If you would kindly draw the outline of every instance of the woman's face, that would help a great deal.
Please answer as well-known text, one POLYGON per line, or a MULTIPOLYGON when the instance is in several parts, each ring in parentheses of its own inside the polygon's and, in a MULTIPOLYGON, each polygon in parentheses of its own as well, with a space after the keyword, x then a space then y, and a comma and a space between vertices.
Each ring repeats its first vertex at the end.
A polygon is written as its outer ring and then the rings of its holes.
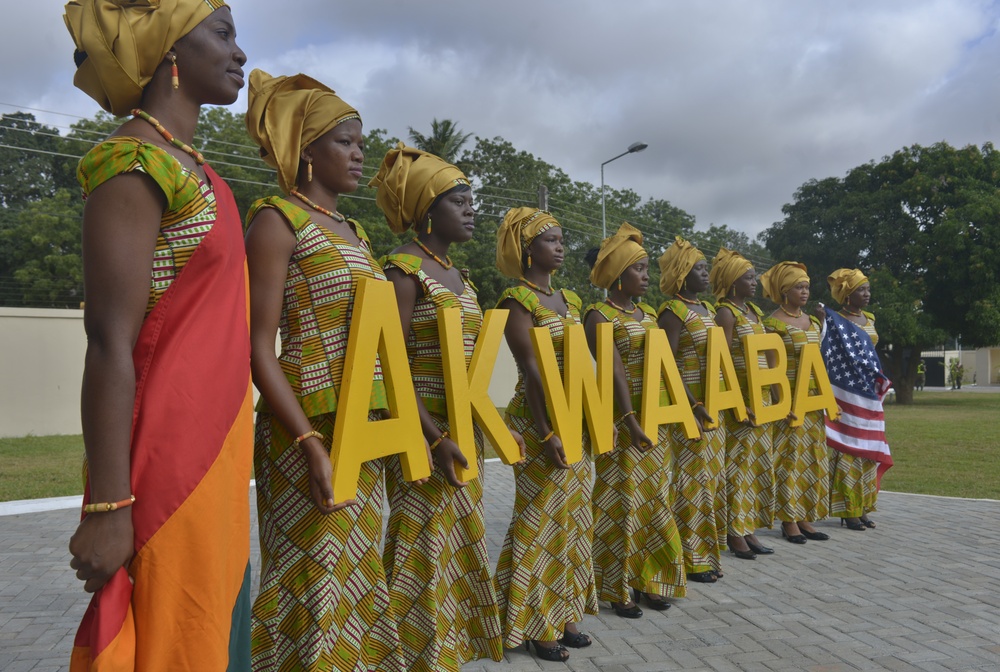
POLYGON ((546 230, 533 240, 527 249, 531 256, 532 268, 538 268, 544 271, 553 272, 560 268, 564 259, 563 236, 561 227, 555 226, 546 230))
MULTIPOLYGON (((364 154, 364 138, 361 121, 357 119, 350 119, 339 124, 322 135, 303 150, 303 159, 313 163, 313 179, 333 194, 350 193, 355 192, 362 177, 364 154)), ((304 172, 300 169, 300 183, 304 172)))
POLYGON ((649 279, 649 260, 648 256, 633 264, 625 269, 620 277, 622 290, 626 295, 636 297, 644 295, 648 287, 649 279))
POLYGON ((706 291, 709 287, 709 267, 706 259, 700 259, 692 268, 685 279, 686 290, 693 293, 701 293, 706 291))
POLYGON ((810 295, 810 284, 808 280, 802 280, 794 285, 785 292, 785 304, 794 307, 802 307, 807 303, 810 295))
POLYGON ((475 229, 474 217, 475 215, 473 193, 469 187, 456 187, 441 196, 429 212, 432 223, 432 235, 450 243, 463 243, 472 239, 475 229))
POLYGON ((187 34, 176 42, 172 50, 176 56, 179 75, 180 88, 201 104, 228 105, 234 103, 244 84, 243 66, 248 59, 236 42, 236 30, 229 7, 221 7, 213 12, 187 34))
POLYGON ((755 269, 751 268, 734 282, 733 287, 733 295, 739 299, 746 299, 754 296, 757 288, 757 275, 755 269))
POLYGON ((871 296, 869 283, 865 282, 850 294, 847 299, 848 306, 860 309, 867 307, 870 301, 871 296))

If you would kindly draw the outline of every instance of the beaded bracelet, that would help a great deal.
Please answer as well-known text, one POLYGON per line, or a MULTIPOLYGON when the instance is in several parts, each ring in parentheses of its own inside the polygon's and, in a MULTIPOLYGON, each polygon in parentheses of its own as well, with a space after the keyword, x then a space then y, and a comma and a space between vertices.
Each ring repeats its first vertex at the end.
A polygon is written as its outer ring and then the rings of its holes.
POLYGON ((136 499, 134 495, 130 495, 130 498, 115 502, 110 502, 96 503, 85 505, 83 508, 84 513, 110 512, 122 508, 132 506, 136 499))
POLYGON ((446 438, 448 438, 450 435, 448 431, 444 431, 431 445, 430 443, 430 449, 433 450, 446 438))
POLYGON ((690 407, 693 409, 699 406, 704 406, 703 402, 697 401, 690 407))
POLYGON ((309 438, 315 437, 323 441, 325 437, 319 432, 315 430, 312 430, 301 435, 294 439, 292 445, 295 449, 299 448, 301 442, 309 438))
POLYGON ((539 442, 543 444, 549 441, 555 434, 555 430, 552 430, 539 442))
POLYGON ((629 415, 633 416, 637 415, 635 410, 630 410, 622 415, 616 422, 620 422, 625 420, 629 415))

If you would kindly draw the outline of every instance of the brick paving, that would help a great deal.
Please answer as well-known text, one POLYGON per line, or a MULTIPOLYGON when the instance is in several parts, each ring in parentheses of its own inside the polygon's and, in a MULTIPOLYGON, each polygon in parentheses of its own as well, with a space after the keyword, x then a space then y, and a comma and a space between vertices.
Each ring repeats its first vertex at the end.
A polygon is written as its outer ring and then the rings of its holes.
MULTIPOLYGON (((759 532, 760 539, 777 553, 750 562, 724 556, 725 579, 714 585, 692 584, 688 597, 663 614, 648 610, 642 619, 631 621, 616 617, 604 604, 598 617, 587 617, 581 628, 595 640, 591 648, 572 651, 568 664, 538 661, 523 650, 508 651, 504 662, 472 662, 462 672, 541 670, 652 672, 675 670, 715 672, 799 671, 844 672, 855 670, 984 672, 1000 670, 1000 502, 882 493, 876 529, 860 533, 836 527, 834 520, 816 525, 833 539, 796 546, 783 541, 776 530, 759 532)), ((67 669, 73 635, 88 600, 68 567, 67 541, 78 517, 75 509, 0 516, 0 670, 7 672, 59 672, 67 669)), ((509 521, 513 497, 511 469, 492 462, 485 469, 487 530, 491 557, 495 561, 509 521)), ((259 559, 256 538, 252 539, 254 564, 259 559)))

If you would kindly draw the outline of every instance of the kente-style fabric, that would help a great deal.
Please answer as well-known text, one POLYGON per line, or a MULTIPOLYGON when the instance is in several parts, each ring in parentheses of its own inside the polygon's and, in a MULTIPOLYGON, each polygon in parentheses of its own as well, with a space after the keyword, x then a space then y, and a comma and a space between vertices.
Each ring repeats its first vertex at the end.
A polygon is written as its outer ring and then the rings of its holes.
MULTIPOLYGON (((726 480, 728 535, 739 536, 751 535, 757 527, 772 527, 775 503, 771 424, 751 427, 737 419, 731 408, 723 412, 726 434, 726 480)), ((732 340, 729 345, 737 376, 746 406, 750 408, 750 398, 747 380, 747 363, 742 338, 749 335, 765 333, 762 310, 753 303, 745 302, 746 308, 756 316, 757 320, 753 321, 735 304, 723 299, 717 308, 728 307, 735 319, 732 340)), ((768 366, 766 356, 762 351, 754 364, 760 369, 768 366)), ((765 389, 764 404, 770 406, 770 397, 765 389)))
MULTIPOLYGON (((85 195, 115 175, 137 169, 147 173, 165 193, 167 206, 160 232, 185 219, 177 213, 201 212, 204 231, 199 233, 198 254, 188 253, 185 264, 169 268, 172 281, 156 297, 143 322, 132 353, 137 383, 132 429, 130 483, 137 500, 131 509, 136 552, 127 570, 121 568, 92 599, 75 638, 70 667, 72 672, 113 672, 121 669, 152 671, 248 670, 250 586, 248 485, 251 474, 252 416, 247 279, 239 214, 230 189, 207 164, 205 184, 190 184, 191 175, 171 156, 172 170, 163 151, 125 137, 96 145, 81 162, 80 176, 85 195)), ((158 269, 154 267, 150 285, 156 287, 158 269)), ((90 502, 89 485, 85 488, 84 503, 90 502)))
POLYGON ((212 229, 217 217, 216 194, 211 184, 202 181, 198 175, 182 166, 176 158, 159 147, 134 137, 117 136, 101 143, 85 155, 78 165, 77 176, 86 196, 107 180, 120 174, 136 171, 149 175, 165 195, 167 204, 163 214, 155 248, 149 297, 146 310, 148 315, 178 276, 204 238, 212 229))
POLYGON ((673 244, 665 250, 658 261, 661 276, 659 285, 661 292, 668 296, 672 296, 680 291, 686 277, 698 261, 705 259, 705 255, 690 243, 677 235, 673 244))
MULTIPOLYGON (((806 414, 802 425, 793 429, 785 419, 775 421, 773 431, 774 471, 776 504, 775 515, 782 522, 814 522, 827 517, 829 510, 829 459, 826 445, 824 415, 820 410, 806 414)), ((764 318, 764 324, 768 331, 778 333, 784 342, 787 358, 787 373, 791 389, 794 393, 801 350, 806 343, 820 343, 820 330, 818 320, 810 315, 810 329, 803 330, 770 316, 764 318)))
MULTIPOLYGON (((580 622, 585 614, 597 615, 598 609, 592 561, 591 461, 586 452, 581 460, 564 470, 555 468, 546 455, 526 402, 523 371, 519 368, 515 394, 507 408, 506 422, 523 436, 526 446, 526 461, 514 465, 516 493, 512 517, 497 566, 495 580, 505 647, 514 648, 526 640, 554 640, 560 637, 565 624, 580 622)), ((561 290, 569 310, 565 316, 543 306, 533 291, 524 287, 508 288, 501 296, 497 306, 512 298, 531 313, 533 326, 549 328, 561 373, 563 364, 563 340, 565 326, 580 322, 581 300, 573 292, 561 290)))
POLYGON ((459 186, 471 186, 468 178, 455 166, 432 154, 407 146, 401 142, 386 154, 376 174, 369 182, 369 186, 376 189, 376 204, 383 213, 390 229, 398 234, 424 221, 430 209, 439 196, 459 186))
MULTIPOLYGON (((363 276, 385 281, 384 273, 372 257, 368 235, 357 221, 348 220, 363 244, 355 247, 328 229, 313 222, 308 212, 281 197, 273 196, 256 201, 248 211, 247 222, 262 208, 274 208, 280 212, 296 235, 296 242, 285 283, 279 327, 282 345, 279 362, 307 417, 335 412, 345 364, 346 347, 357 282, 363 276)), ((388 408, 380 364, 377 360, 370 409, 388 408)), ((258 411, 270 412, 262 396, 258 401, 258 411)))
POLYGON ((519 279, 523 277, 523 250, 528 247, 535 238, 548 229, 559 226, 558 221, 548 212, 530 207, 516 207, 507 211, 497 232, 497 251, 496 266, 508 278, 519 279))
MULTIPOLYGON (((878 478, 878 469, 879 465, 876 461, 830 449, 829 453, 831 478, 830 499, 830 515, 834 517, 847 518, 855 518, 876 511, 877 498, 879 489, 878 478)), ((875 315, 867 311, 862 311, 868 321, 863 325, 859 325, 868 335, 873 345, 877 345, 878 335, 874 327, 875 315)))
MULTIPOLYGON (((666 597, 679 598, 686 595, 686 582, 680 536, 670 506, 672 483, 668 425, 660 425, 655 447, 645 451, 634 447, 620 408, 616 408, 618 439, 615 451, 596 457, 593 499, 594 523, 593 558, 595 581, 598 599, 622 603, 630 602, 632 589, 666 597)), ((641 410, 645 338, 648 330, 657 328, 655 313, 648 304, 638 303, 642 316, 641 321, 603 302, 589 306, 584 315, 595 309, 612 325, 615 345, 624 366, 634 410, 641 410)))
POLYGON ((717 299, 721 299, 729 294, 730 289, 737 280, 753 267, 752 263, 737 252, 721 247, 715 258, 712 260, 709 278, 713 294, 717 299))
POLYGON ((613 235, 603 240, 590 276, 591 283, 598 287, 610 288, 626 269, 639 261, 649 256, 642 246, 643 240, 642 232, 627 222, 623 222, 618 231, 613 235))
MULTIPOLYGON (((302 450, 292 444, 294 438, 263 403, 258 411, 254 455, 261 557, 260 592, 254 603, 251 651, 255 671, 287 670, 367 672, 384 663, 402 670, 381 557, 384 460, 363 462, 355 505, 325 516, 316 509, 310 493, 308 463, 302 450)), ((246 217, 249 223, 262 208, 275 208, 297 237, 286 280, 279 326, 282 369, 314 429, 322 434, 329 451, 334 433, 334 422, 357 283, 362 278, 386 279, 369 251, 367 239, 359 225, 353 224, 361 242, 357 247, 311 220, 310 213, 277 196, 255 201, 246 217)), ((371 406, 373 412, 386 406, 380 370, 371 406)))
MULTIPOLYGON (((686 572, 721 571, 721 552, 726 546, 725 430, 717 424, 715 429, 705 431, 700 438, 688 439, 680 425, 674 423, 671 428, 674 493, 672 508, 682 541, 686 572)), ((716 325, 712 305, 702 302, 710 314, 703 316, 690 309, 681 300, 671 299, 660 305, 657 315, 669 310, 682 321, 676 360, 683 382, 697 401, 705 402, 704 387, 708 330, 716 325)))
MULTIPOLYGON (((465 662, 480 659, 503 660, 503 648, 496 594, 490 572, 483 507, 483 436, 477 427, 475 438, 480 477, 457 489, 450 485, 437 467, 424 485, 405 482, 399 456, 389 456, 386 477, 390 513, 383 560, 401 647, 404 669, 416 672, 458 671, 465 662)), ((455 308, 461 309, 466 367, 470 363, 483 318, 474 287, 463 270, 464 292, 459 296, 423 271, 421 257, 397 252, 384 259, 385 270, 395 267, 419 281, 422 292, 413 309, 407 343, 408 360, 417 392, 441 432, 449 430, 440 336, 437 321, 438 309, 455 308)))
POLYGON ((841 305, 846 305, 849 296, 856 290, 864 284, 870 281, 859 269, 852 269, 842 268, 834 271, 828 276, 827 280, 834 300, 841 305))
POLYGON ((344 121, 361 118, 358 111, 343 101, 333 90, 314 79, 303 74, 273 77, 260 69, 254 69, 249 76, 248 108, 245 118, 248 134, 260 146, 260 156, 270 166, 276 168, 279 186, 286 194, 297 185, 302 150, 344 121))
POLYGON ((74 77, 74 84, 100 104, 103 109, 117 116, 128 114, 131 109, 139 106, 143 91, 173 45, 217 9, 228 5, 220 0, 72 0, 65 5, 64 21, 75 43, 78 68, 74 77))
POLYGON ((783 295, 792 287, 802 281, 810 282, 806 266, 799 262, 783 261, 773 266, 762 274, 760 278, 760 283, 763 289, 764 296, 773 302, 779 304, 784 303, 783 295))

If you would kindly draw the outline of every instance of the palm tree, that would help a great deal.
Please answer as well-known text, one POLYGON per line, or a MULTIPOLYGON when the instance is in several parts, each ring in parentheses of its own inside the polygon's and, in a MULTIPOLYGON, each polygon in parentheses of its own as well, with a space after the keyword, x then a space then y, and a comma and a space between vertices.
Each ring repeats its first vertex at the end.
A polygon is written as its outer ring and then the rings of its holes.
POLYGON ((416 131, 413 127, 409 127, 409 136, 415 147, 419 149, 435 155, 452 164, 457 163, 459 153, 463 146, 472 135, 471 133, 462 133, 454 121, 447 119, 439 121, 435 118, 432 122, 430 135, 426 136, 416 131))

